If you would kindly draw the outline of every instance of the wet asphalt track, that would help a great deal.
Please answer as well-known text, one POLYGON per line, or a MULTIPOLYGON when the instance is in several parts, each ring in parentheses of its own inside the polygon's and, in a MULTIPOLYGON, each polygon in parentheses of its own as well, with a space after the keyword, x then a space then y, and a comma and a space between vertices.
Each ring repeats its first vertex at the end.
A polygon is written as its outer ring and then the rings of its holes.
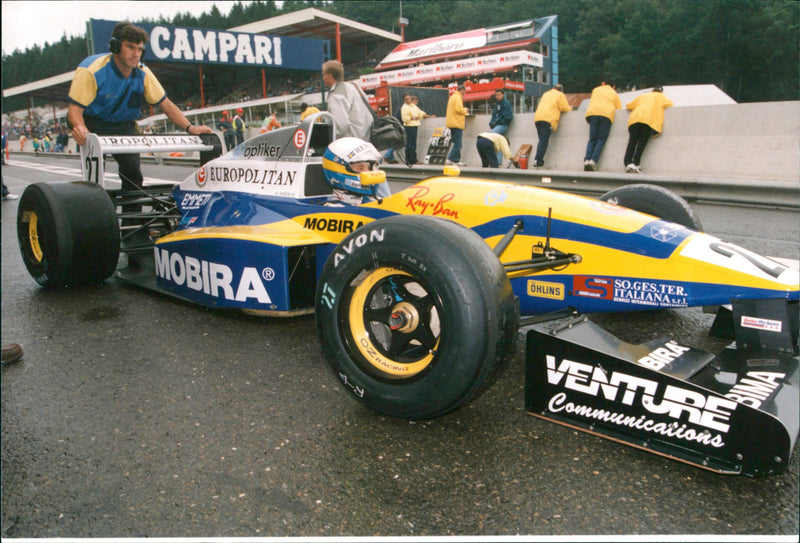
MULTIPOLYGON (((98 288, 46 291, 38 287, 25 270, 16 248, 14 201, 2 201, 2 341, 23 343, 25 359, 2 370, 2 537, 245 536, 337 536, 645 534, 798 534, 798 452, 785 474, 762 479, 721 476, 537 419, 525 414, 522 348, 493 388, 468 407, 433 421, 412 423, 378 416, 351 400, 328 369, 315 339, 313 316, 279 320, 204 309, 111 281, 98 288)), ((798 213, 696 205, 708 231, 763 253, 798 258, 798 213)), ((696 309, 603 317, 600 321, 626 340, 641 341, 669 333, 697 347, 715 349, 723 345, 705 335, 712 318, 696 309)), ((19 194, 27 182, 54 178, 50 173, 3 165, 4 182, 19 194)), ((191 172, 187 168, 145 166, 146 175, 178 179, 191 172)), ((75 161, 42 161, 46 164, 78 167, 75 161)))

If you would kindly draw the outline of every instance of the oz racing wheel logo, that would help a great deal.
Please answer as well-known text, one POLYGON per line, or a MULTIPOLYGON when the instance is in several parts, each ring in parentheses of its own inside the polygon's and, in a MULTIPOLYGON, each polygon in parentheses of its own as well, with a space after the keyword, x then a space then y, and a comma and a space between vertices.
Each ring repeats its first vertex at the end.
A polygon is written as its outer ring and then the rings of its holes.
POLYGON ((206 170, 204 166, 203 166, 198 169, 198 170, 196 174, 196 181, 199 187, 200 186, 204 186, 206 181, 206 170))

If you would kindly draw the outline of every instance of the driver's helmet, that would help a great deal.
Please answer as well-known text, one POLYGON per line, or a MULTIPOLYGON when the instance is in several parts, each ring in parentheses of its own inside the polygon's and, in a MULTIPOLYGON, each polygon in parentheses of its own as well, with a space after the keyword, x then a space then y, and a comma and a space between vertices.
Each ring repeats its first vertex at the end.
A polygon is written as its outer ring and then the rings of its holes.
POLYGON ((326 181, 333 188, 360 195, 371 195, 373 191, 372 187, 365 187, 361 185, 359 175, 350 165, 354 163, 365 162, 370 164, 369 170, 377 169, 383 158, 373 144, 354 137, 343 137, 332 142, 323 153, 323 168, 326 181))

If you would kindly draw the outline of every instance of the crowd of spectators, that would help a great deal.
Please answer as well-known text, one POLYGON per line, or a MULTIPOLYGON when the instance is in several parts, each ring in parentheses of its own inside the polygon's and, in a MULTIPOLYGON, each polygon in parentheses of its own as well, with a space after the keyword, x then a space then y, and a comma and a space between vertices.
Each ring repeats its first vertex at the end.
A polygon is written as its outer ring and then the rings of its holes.
MULTIPOLYGON (((202 106, 199 91, 187 97, 177 97, 176 103, 181 110, 186 111, 199 108, 225 104, 245 102, 264 98, 263 93, 262 83, 259 79, 236 86, 233 88, 227 87, 219 90, 215 85, 210 85, 204 89, 205 104, 202 106)), ((266 97, 270 97, 295 94, 321 92, 321 80, 316 76, 300 80, 289 77, 275 78, 268 81, 266 85, 266 97)), ((150 113, 145 112, 145 117, 150 113)))

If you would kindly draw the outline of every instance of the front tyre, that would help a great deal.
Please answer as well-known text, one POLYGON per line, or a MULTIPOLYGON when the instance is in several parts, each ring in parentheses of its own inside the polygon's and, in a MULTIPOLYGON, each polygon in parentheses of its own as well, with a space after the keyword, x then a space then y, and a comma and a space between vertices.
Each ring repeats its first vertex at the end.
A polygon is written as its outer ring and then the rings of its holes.
POLYGON ((325 264, 316 293, 317 331, 325 357, 345 386, 365 405, 385 415, 410 419, 432 418, 454 410, 472 400, 488 386, 504 360, 510 357, 519 320, 516 300, 502 265, 483 239, 467 228, 446 220, 422 216, 397 216, 368 223, 343 240, 325 264))
POLYGON ((31 276, 42 286, 53 288, 104 281, 114 273, 119 255, 120 234, 114 205, 105 189, 94 183, 72 182, 68 183, 40 183, 29 185, 20 198, 17 216, 17 234, 22 259, 31 276))

